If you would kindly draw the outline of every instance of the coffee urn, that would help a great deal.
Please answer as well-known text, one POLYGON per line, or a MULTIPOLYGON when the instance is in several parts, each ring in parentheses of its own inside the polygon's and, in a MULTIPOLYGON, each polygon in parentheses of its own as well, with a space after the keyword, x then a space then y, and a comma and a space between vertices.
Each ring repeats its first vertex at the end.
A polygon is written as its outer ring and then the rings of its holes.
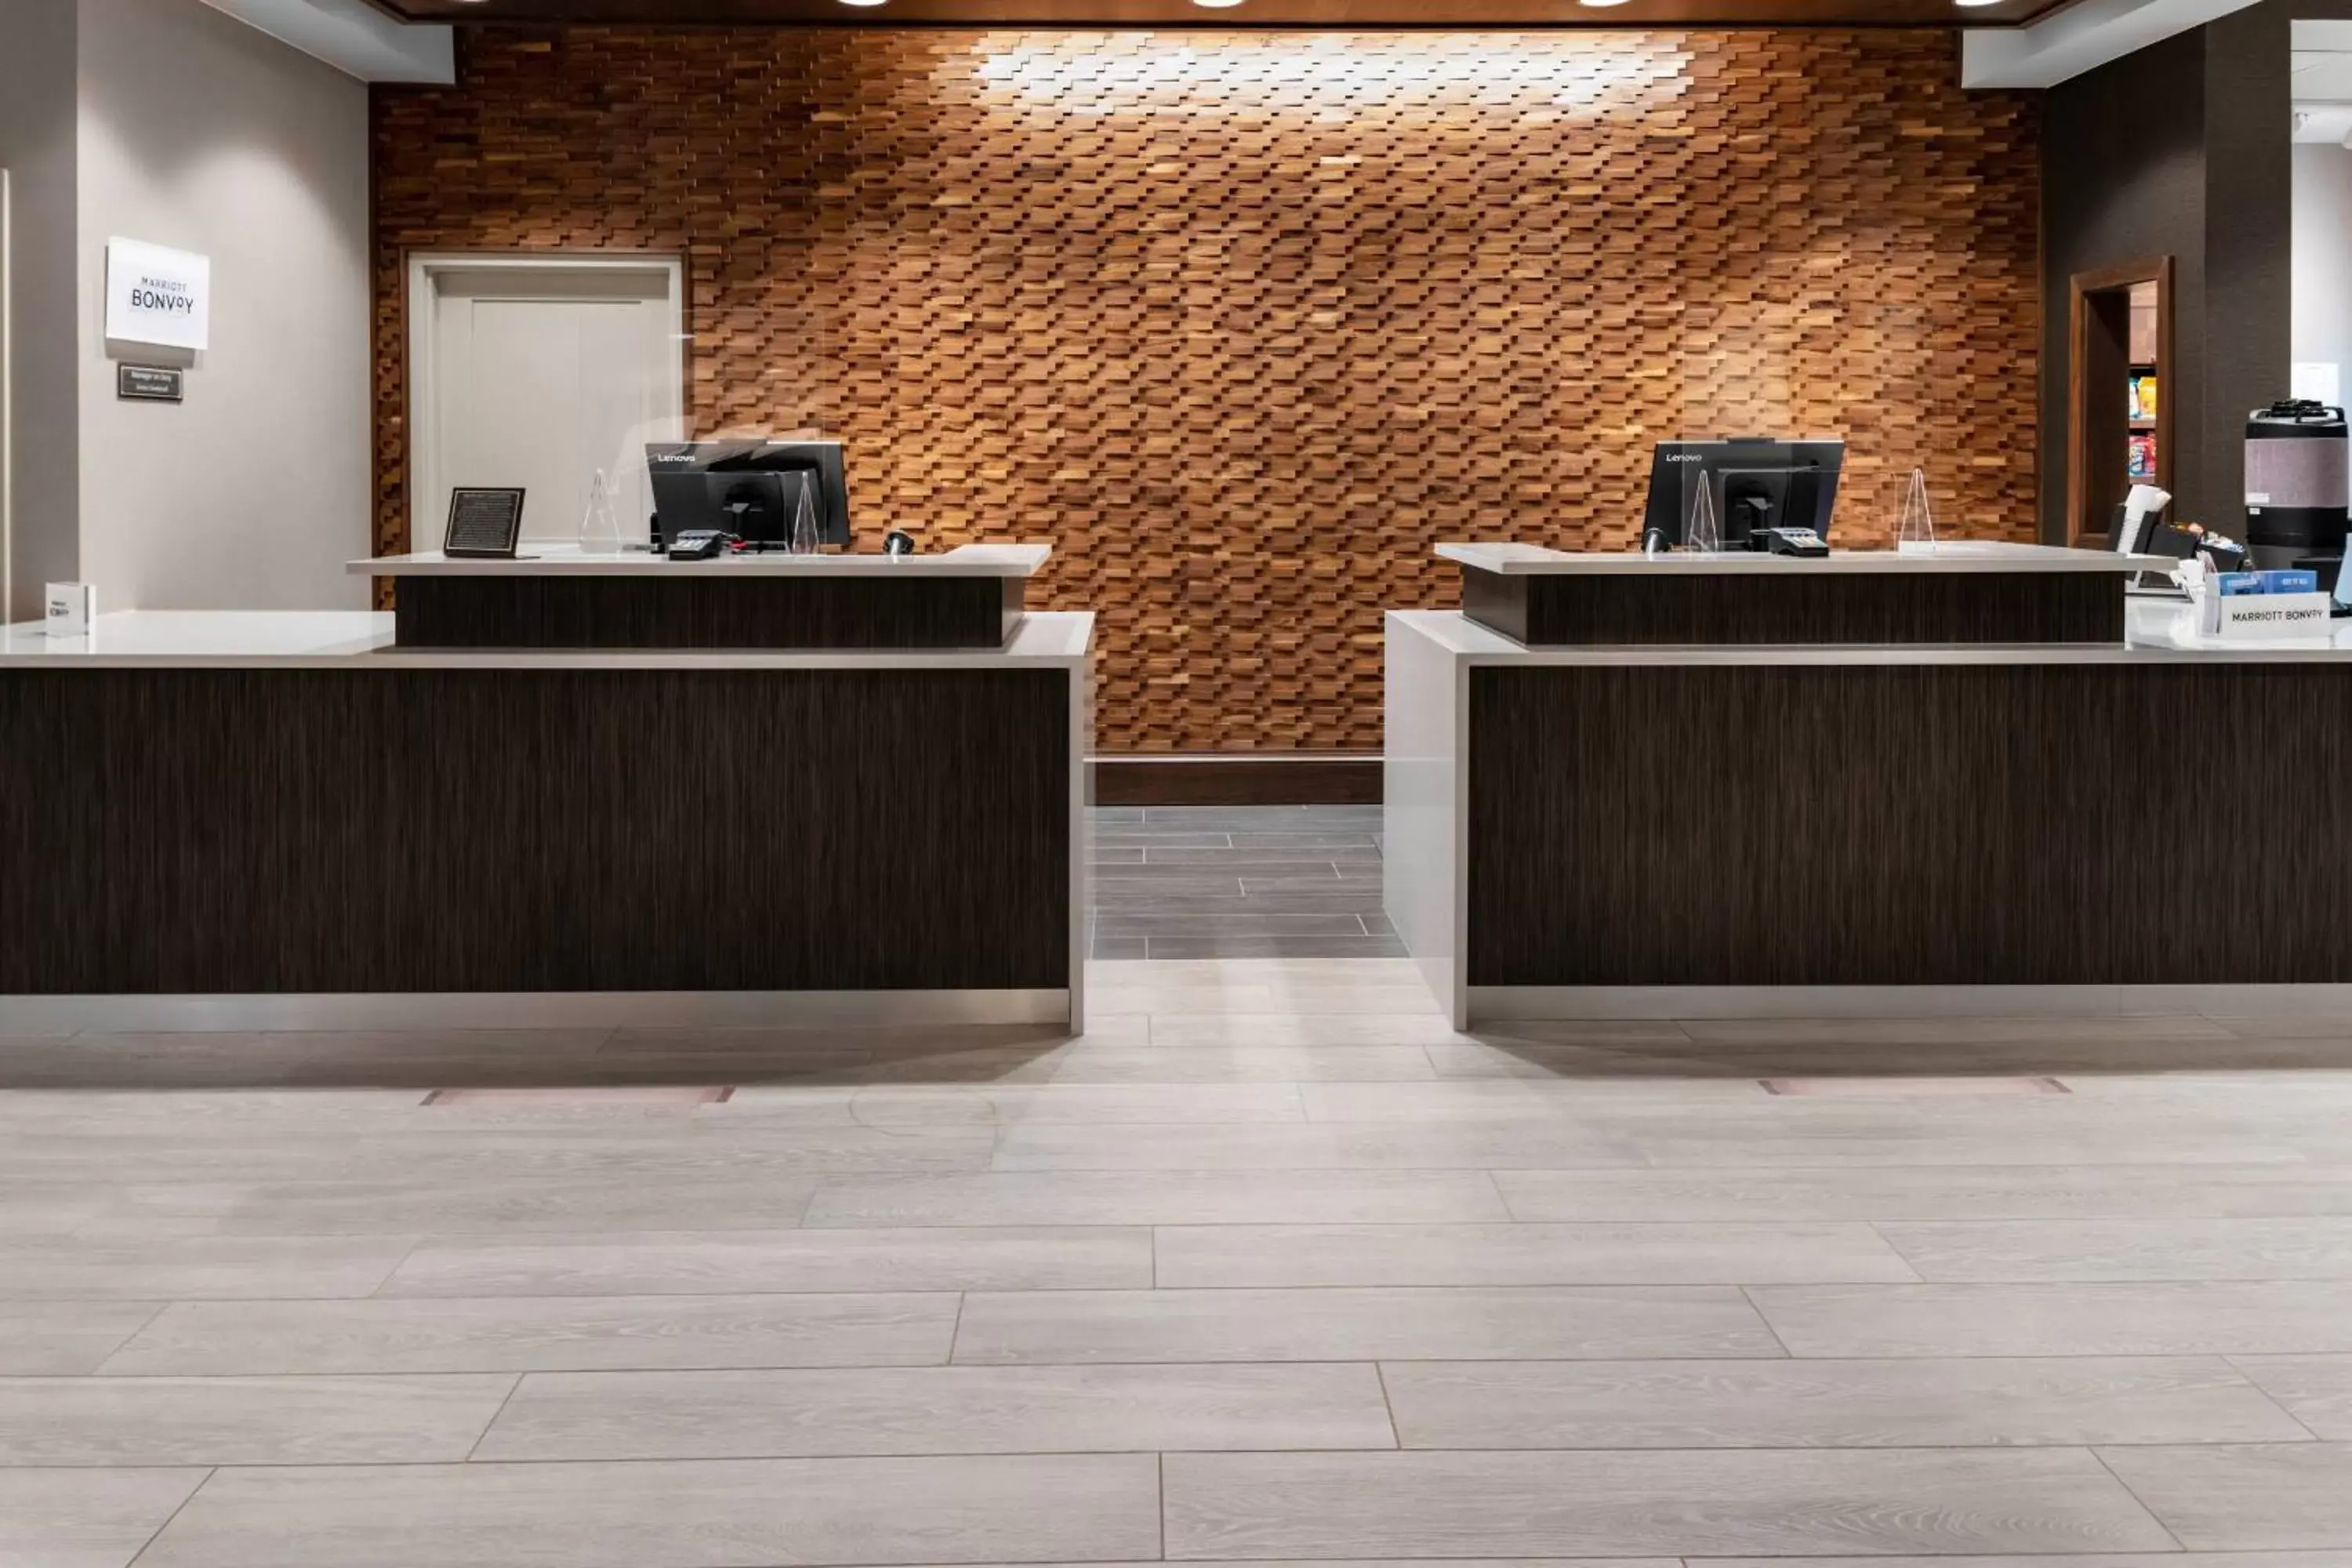
POLYGON ((2352 500, 2352 454, 2344 410, 2307 400, 2284 400, 2251 414, 2246 428, 2245 493, 2248 541, 2256 568, 2284 568, 2304 557, 2342 555, 2347 530, 2347 500, 2352 500))

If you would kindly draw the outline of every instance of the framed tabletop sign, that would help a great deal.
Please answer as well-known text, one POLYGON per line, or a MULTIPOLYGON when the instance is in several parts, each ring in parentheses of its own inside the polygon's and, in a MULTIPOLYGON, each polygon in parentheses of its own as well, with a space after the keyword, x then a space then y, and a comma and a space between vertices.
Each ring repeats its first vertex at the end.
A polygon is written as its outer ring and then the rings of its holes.
POLYGON ((512 558, 516 552, 525 497, 524 488, 454 489, 442 553, 454 557, 512 558))

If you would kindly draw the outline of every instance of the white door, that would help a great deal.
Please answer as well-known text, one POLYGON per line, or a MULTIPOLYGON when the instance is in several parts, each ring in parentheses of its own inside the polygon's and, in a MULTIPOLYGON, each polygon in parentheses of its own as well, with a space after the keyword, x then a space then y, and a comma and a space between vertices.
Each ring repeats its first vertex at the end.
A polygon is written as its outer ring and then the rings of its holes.
POLYGON ((682 438, 680 270, 667 258, 551 257, 544 258, 419 258, 412 266, 412 419, 416 437, 411 500, 411 548, 438 548, 453 488, 521 487, 526 490, 523 539, 539 545, 576 541, 596 472, 607 475, 623 538, 644 539, 652 505, 643 446, 682 438))

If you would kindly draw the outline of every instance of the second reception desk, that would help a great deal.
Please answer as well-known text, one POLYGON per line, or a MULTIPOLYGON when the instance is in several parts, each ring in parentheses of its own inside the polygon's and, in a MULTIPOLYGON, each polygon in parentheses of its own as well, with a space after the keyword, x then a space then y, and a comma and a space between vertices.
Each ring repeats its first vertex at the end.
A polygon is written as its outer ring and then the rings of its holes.
MULTIPOLYGON (((2189 611, 2167 601, 2126 600, 2115 566, 2056 551, 2012 564, 2078 576, 2046 604, 2111 605, 2109 637, 2032 643, 1795 641, 1736 645, 1530 646, 1459 611, 1395 611, 1387 617, 1387 906, 1411 952, 1459 1025, 1506 1018, 1905 1011, 1929 987, 1979 987, 1952 1005, 2162 1009, 2218 987, 2333 984, 2352 981, 2352 647, 2336 641, 2214 647, 2193 633, 2189 611)), ((1877 560, 1860 574, 1935 569, 1877 560)))

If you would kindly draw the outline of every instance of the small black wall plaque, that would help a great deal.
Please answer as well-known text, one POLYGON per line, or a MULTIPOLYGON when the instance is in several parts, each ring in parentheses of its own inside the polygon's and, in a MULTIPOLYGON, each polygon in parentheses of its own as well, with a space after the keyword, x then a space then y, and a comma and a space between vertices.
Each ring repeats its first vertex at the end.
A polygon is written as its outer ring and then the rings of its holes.
POLYGON ((512 558, 516 552, 525 496, 523 488, 453 489, 443 553, 455 557, 512 558))
POLYGON ((176 402, 184 401, 184 373, 180 369, 118 363, 118 399, 176 402))

